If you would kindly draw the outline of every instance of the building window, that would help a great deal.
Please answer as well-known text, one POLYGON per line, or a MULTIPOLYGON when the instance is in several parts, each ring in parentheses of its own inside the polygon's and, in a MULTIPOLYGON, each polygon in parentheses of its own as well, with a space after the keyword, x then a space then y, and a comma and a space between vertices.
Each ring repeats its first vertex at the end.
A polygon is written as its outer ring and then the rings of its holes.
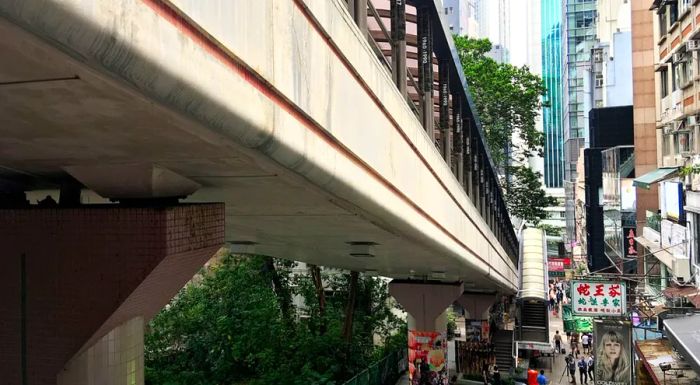
POLYGON ((667 96, 669 92, 668 87, 668 72, 667 68, 665 68, 660 71, 660 84, 661 96, 662 98, 667 96))
POLYGON ((595 86, 596 88, 600 88, 603 87, 604 83, 603 75, 601 74, 595 74, 595 86))
POLYGON ((688 153, 692 152, 693 146, 693 132, 688 130, 689 131, 679 131, 676 135, 676 147, 680 153, 688 153))
POLYGON ((664 127, 664 134, 662 137, 662 155, 665 156, 669 156, 673 155, 673 143, 674 139, 675 139, 673 134, 668 132, 668 126, 664 127))
POLYGON ((676 2, 672 2, 668 5, 669 13, 669 19, 670 25, 671 25, 675 24, 678 20, 679 13, 678 12, 678 3, 676 2))
POLYGON ((678 73, 678 63, 673 63, 671 67, 672 67, 672 91, 675 91, 680 88, 680 81, 678 73))
POLYGON ((660 36, 663 36, 667 34, 668 25, 667 24, 667 19, 666 8, 665 6, 660 9, 659 10, 658 16, 659 18, 659 22, 660 36))
POLYGON ((690 9, 691 4, 691 0, 680 0, 678 3, 679 10, 679 14, 683 14, 685 12, 690 9))
POLYGON ((595 13, 594 15, 594 11, 585 11, 583 12, 577 12, 575 16, 575 22, 576 28, 585 28, 589 27, 593 24, 595 13))
POLYGON ((594 50, 594 61, 599 63, 603 61, 603 51, 599 49, 595 49, 597 50, 594 50))
POLYGON ((678 88, 684 87, 692 82, 692 54, 686 51, 674 54, 674 60, 676 60, 673 66, 677 67, 676 71, 677 71, 678 88))
POLYGON ((601 100, 596 100, 595 103, 595 108, 602 108, 603 106, 603 101, 601 100))

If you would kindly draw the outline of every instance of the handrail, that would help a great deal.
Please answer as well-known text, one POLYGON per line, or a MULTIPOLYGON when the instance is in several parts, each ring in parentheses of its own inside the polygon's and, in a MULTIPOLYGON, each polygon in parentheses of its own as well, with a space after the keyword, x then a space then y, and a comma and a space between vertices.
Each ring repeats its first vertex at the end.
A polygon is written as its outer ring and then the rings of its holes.
POLYGON ((407 354, 407 349, 401 349, 389 354, 379 361, 373 364, 343 384, 344 385, 394 385, 402 373, 408 369, 407 354))
MULTIPOLYGON (((442 15, 440 3, 436 0, 405 0, 405 5, 413 7, 419 12, 427 12, 430 19, 428 30, 432 29, 432 64, 438 66, 449 73, 448 92, 456 96, 457 101, 462 120, 468 122, 464 140, 475 140, 466 146, 470 147, 473 154, 459 159, 464 162, 464 170, 473 170, 477 173, 474 182, 468 182, 465 175, 464 183, 485 185, 483 189, 479 187, 475 188, 476 196, 482 203, 475 202, 478 206, 486 204, 491 211, 484 214, 481 208, 482 216, 512 261, 518 261, 518 241, 505 202, 499 178, 499 171, 495 166, 468 86, 452 36, 442 15), (479 165, 476 170, 477 161, 479 165)), ((390 72, 394 71, 394 60, 403 60, 398 66, 406 68, 406 82, 403 87, 412 88, 414 92, 406 92, 406 101, 419 119, 428 122, 423 117, 423 111, 434 111, 437 102, 433 96, 433 108, 424 108, 423 103, 429 103, 417 77, 418 68, 412 68, 405 64, 406 59, 418 60, 418 52, 404 50, 402 58, 393 58, 394 50, 394 36, 385 23, 386 18, 392 18, 391 9, 377 9, 371 0, 366 0, 367 4, 367 18, 376 21, 376 26, 372 25, 368 30, 367 37, 372 49, 383 64, 390 72), (387 49, 386 44, 392 46, 391 50, 387 49)), ((418 37, 416 33, 407 33, 404 28, 401 38, 407 46, 418 47, 418 37)), ((417 12, 405 13, 402 23, 417 23, 419 18, 417 12)), ((434 116, 432 127, 438 128, 439 117, 434 116)), ((439 82, 438 71, 433 71, 433 82, 439 82)), ((440 149, 441 141, 434 144, 440 149)), ((448 107, 448 115, 454 118, 448 107)), ((462 185, 465 192, 468 186, 462 185)))
POLYGON ((391 66, 375 40, 370 36, 368 34, 368 42, 369 42, 372 49, 377 57, 388 70, 391 71, 391 66))
POLYGON ((388 42, 392 42, 391 35, 387 29, 386 28, 380 16, 371 1, 368 1, 368 7, 370 11, 370 12, 379 26, 381 30, 384 34, 388 42))

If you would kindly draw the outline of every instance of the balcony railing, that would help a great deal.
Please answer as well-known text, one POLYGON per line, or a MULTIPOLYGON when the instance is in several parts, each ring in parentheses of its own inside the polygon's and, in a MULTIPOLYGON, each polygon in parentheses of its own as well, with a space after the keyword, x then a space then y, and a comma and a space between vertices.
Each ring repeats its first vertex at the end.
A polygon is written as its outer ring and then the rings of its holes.
POLYGON ((441 18, 442 7, 437 0, 347 0, 348 10, 380 61, 391 75, 397 88, 404 96, 407 102, 461 185, 463 189, 512 260, 517 260, 518 242, 504 201, 497 170, 494 164, 473 102, 469 92, 452 36, 441 18))

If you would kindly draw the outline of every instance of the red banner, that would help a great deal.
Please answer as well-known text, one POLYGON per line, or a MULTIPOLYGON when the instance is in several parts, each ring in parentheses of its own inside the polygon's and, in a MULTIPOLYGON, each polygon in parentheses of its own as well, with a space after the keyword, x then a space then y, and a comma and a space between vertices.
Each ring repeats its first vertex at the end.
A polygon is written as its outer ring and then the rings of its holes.
POLYGON ((549 272, 563 272, 565 268, 565 265, 570 265, 570 261, 569 258, 548 258, 548 268, 549 272))

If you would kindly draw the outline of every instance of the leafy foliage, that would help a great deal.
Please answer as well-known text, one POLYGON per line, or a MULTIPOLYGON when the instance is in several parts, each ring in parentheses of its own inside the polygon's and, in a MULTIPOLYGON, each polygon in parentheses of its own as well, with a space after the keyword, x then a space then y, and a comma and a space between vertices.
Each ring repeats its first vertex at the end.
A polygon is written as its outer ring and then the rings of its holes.
POLYGON ((562 234, 562 229, 548 224, 543 223, 539 223, 536 227, 542 230, 549 236, 561 236, 562 234))
POLYGON ((507 206, 512 214, 526 221, 536 224, 547 217, 547 213, 543 208, 553 206, 557 204, 556 198, 547 195, 543 188, 540 179, 542 175, 538 172, 534 172, 531 168, 523 166, 509 166, 513 176, 513 180, 509 187, 505 197, 507 206))
POLYGON ((545 217, 544 207, 555 204, 555 199, 547 197, 539 179, 541 175, 524 166, 514 166, 524 162, 530 157, 543 154, 544 134, 536 130, 535 123, 539 110, 542 106, 541 99, 547 92, 541 77, 531 73, 527 66, 518 67, 505 63, 499 63, 485 55, 491 50, 492 46, 488 39, 472 39, 467 37, 453 36, 469 88, 472 96, 495 164, 507 177, 504 182, 506 201, 512 215, 535 224, 545 217))
POLYGON ((344 341, 342 333, 343 316, 350 274, 340 273, 323 277, 330 294, 321 320, 313 283, 309 274, 292 274, 293 264, 275 260, 272 269, 267 257, 246 257, 226 256, 181 291, 151 322, 146 338, 146 383, 155 385, 282 384, 340 384, 384 354, 383 347, 374 347, 373 338, 375 334, 388 339, 403 338, 404 347, 406 335, 393 336, 397 329, 401 331, 401 322, 393 315, 385 282, 360 276, 351 342, 344 341), (289 318, 287 311, 294 295, 300 295, 309 308, 309 319, 289 318), (318 332, 321 324, 328 326, 325 333, 318 332))
POLYGON ((507 160, 513 158, 524 159, 541 153, 544 142, 543 133, 537 131, 535 127, 536 118, 541 107, 541 97, 547 93, 541 77, 531 73, 527 66, 518 67, 505 63, 499 63, 485 55, 491 50, 492 46, 488 39, 474 39, 455 35, 454 39, 467 82, 472 95, 495 163, 500 166, 504 166, 507 160), (520 139, 521 143, 513 148, 513 136, 520 139))

